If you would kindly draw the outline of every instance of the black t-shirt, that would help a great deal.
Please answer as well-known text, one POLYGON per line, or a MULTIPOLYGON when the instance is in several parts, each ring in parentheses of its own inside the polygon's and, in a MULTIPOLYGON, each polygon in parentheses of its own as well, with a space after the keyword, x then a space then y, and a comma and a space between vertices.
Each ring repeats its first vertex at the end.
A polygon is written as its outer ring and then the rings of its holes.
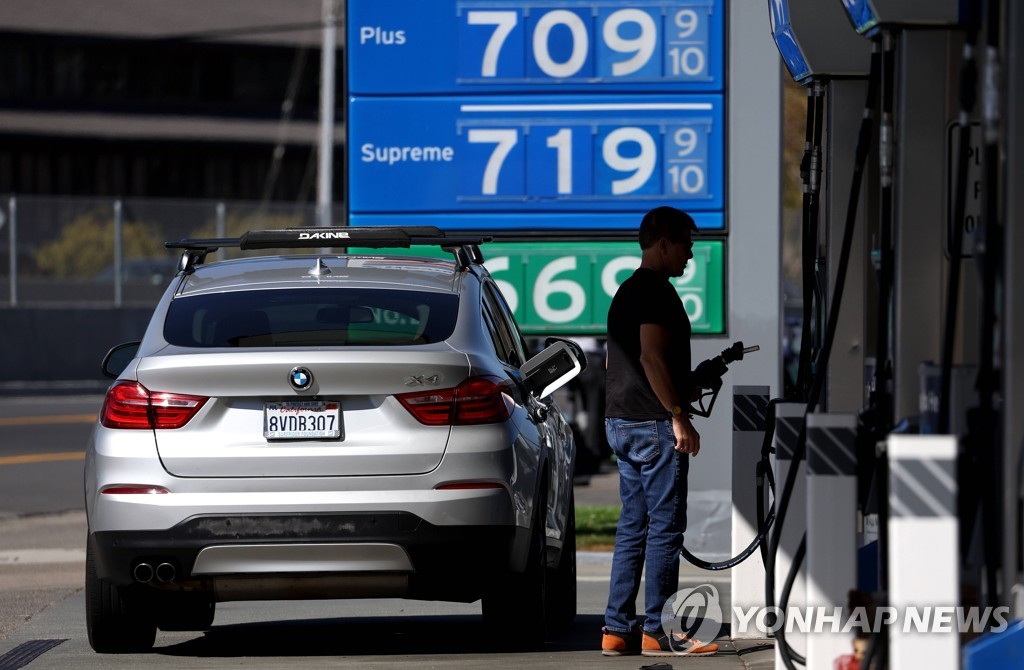
POLYGON ((608 361, 606 395, 606 415, 610 417, 643 420, 672 418, 658 399, 649 383, 641 363, 640 326, 645 323, 658 324, 667 328, 669 337, 668 364, 673 383, 684 407, 688 399, 691 362, 690 340, 691 328, 688 317, 676 291, 671 282, 650 269, 638 268, 619 288, 612 301, 608 315, 608 361))

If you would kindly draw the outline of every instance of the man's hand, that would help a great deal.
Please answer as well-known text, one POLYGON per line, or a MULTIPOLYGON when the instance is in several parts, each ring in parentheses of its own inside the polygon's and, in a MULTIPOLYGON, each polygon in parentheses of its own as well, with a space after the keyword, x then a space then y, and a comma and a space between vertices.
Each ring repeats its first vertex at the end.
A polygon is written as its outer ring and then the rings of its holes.
POLYGON ((687 453, 696 456, 700 449, 700 438, 699 434, 693 427, 688 417, 685 413, 672 418, 672 425, 676 440, 675 450, 681 453, 687 453))
POLYGON ((700 363, 692 373, 692 382, 699 388, 705 388, 713 390, 718 390, 722 385, 722 377, 728 372, 728 368, 720 356, 706 360, 700 363))

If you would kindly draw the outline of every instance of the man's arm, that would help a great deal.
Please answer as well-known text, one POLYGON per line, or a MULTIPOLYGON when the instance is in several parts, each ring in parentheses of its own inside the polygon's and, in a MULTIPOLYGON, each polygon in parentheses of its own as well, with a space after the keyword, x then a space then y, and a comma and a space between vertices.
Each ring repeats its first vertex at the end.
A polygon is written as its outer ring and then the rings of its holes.
MULTIPOLYGON (((668 365, 667 352, 670 345, 667 328, 659 324, 648 324, 640 325, 640 340, 641 350, 640 361, 651 387, 661 404, 670 412, 673 406, 683 406, 682 395, 686 390, 674 388, 668 365)), ((696 455, 701 447, 699 435, 690 422, 688 414, 684 411, 673 418, 673 428, 676 438, 676 451, 696 455)))

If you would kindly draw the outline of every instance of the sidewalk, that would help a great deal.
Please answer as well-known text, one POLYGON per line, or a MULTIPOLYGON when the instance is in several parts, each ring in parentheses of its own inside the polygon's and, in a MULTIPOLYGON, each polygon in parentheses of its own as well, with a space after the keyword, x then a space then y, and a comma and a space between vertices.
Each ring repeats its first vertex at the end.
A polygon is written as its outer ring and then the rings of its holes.
MULTIPOLYGON (((698 664, 700 668, 728 669, 769 670, 775 667, 774 641, 755 639, 732 640, 729 636, 728 621, 722 623, 719 635, 715 640, 721 649, 712 657, 690 657, 683 655, 676 657, 652 658, 639 656, 629 657, 595 657, 595 664, 603 664, 609 668, 636 667, 661 662, 680 665, 698 664)), ((723 612, 728 612, 731 606, 729 574, 708 573, 685 563, 681 564, 679 589, 691 589, 703 585, 710 586, 718 596, 718 603, 723 612)), ((594 582, 608 584, 611 566, 611 552, 580 551, 577 556, 577 578, 579 583, 594 582)), ((588 614, 600 612, 601 603, 579 602, 580 611, 588 614)), ((593 636, 596 655, 600 642, 600 632, 596 629, 593 636)))
POLYGON ((578 478, 574 486, 575 502, 577 506, 598 505, 620 505, 618 474, 614 463, 604 462, 601 466, 600 472, 592 475, 585 475, 578 478))
MULTIPOLYGON (((728 669, 767 670, 775 668, 774 640, 746 639, 733 640, 729 636, 727 614, 716 642, 721 650, 713 657, 689 657, 685 656, 661 658, 629 657, 631 668, 663 662, 680 667, 684 665, 703 668, 728 669)), ((613 465, 604 464, 600 472, 585 478, 579 478, 574 486, 575 499, 578 506, 595 505, 619 505, 618 475, 613 465)), ((680 567, 680 589, 709 585, 714 590, 723 613, 729 613, 731 606, 731 577, 729 571, 711 572, 702 570, 683 561, 680 567)), ((577 575, 580 582, 609 582, 612 554, 604 551, 579 551, 577 558, 577 575)), ((613 666, 610 662, 615 659, 602 657, 608 667, 627 667, 617 663, 613 666)), ((595 646, 599 637, 595 631, 595 646)), ((582 612, 586 603, 580 603, 582 612)))

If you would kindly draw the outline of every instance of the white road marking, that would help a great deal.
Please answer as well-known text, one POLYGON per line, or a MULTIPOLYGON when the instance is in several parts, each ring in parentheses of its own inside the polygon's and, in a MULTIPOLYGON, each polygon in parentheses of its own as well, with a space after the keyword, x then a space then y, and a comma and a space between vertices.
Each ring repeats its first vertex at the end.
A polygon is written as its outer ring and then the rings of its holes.
POLYGON ((84 549, 25 549, 19 550, 0 551, 0 566, 11 565, 29 565, 85 562, 86 553, 84 549))

